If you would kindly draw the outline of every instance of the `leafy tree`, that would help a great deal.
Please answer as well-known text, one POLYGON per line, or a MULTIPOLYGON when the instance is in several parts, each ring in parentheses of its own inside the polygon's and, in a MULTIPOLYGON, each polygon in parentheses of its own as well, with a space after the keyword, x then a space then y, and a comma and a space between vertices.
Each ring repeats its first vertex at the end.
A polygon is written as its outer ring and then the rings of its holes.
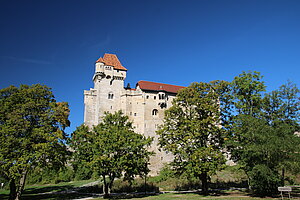
POLYGON ((202 183, 202 190, 204 194, 208 194, 208 180, 210 176, 223 166, 225 159, 222 150, 223 139, 226 137, 226 128, 225 123, 229 120, 224 120, 229 116, 225 114, 228 106, 225 102, 230 102, 229 96, 225 95, 229 91, 229 83, 222 81, 217 81, 210 83, 193 83, 190 86, 179 91, 175 99, 173 100, 172 107, 165 112, 164 124, 157 132, 159 136, 159 145, 165 150, 174 153, 174 160, 172 164, 175 170, 181 174, 185 173, 199 178, 202 183))
POLYGON ((71 163, 76 175, 75 174, 75 179, 81 180, 90 179, 93 173, 93 170, 89 164, 92 160, 93 154, 93 146, 91 145, 94 139, 94 136, 86 125, 82 125, 78 127, 77 127, 75 131, 72 133, 72 137, 70 138, 69 139, 70 146, 73 150, 71 163))
POLYGON ((105 113, 103 120, 100 124, 94 127, 92 131, 88 131, 87 127, 83 125, 77 128, 77 130, 73 133, 70 146, 74 150, 76 157, 85 162, 90 166, 102 177, 103 181, 105 197, 108 197, 114 181, 117 178, 124 176, 124 179, 131 181, 135 175, 140 175, 142 176, 149 172, 147 165, 151 154, 147 149, 153 140, 150 138, 146 138, 142 135, 135 133, 133 129, 132 123, 128 121, 128 116, 124 116, 121 111, 119 111, 113 114, 109 113, 105 113))
POLYGON ((278 159, 278 167, 282 170, 281 179, 282 179, 281 184, 284 185, 285 168, 292 172, 296 173, 300 171, 300 156, 294 152, 299 152, 300 144, 299 138, 295 133, 300 129, 299 125, 300 109, 300 102, 299 95, 300 91, 295 84, 289 81, 288 80, 287 84, 282 85, 279 89, 266 94, 263 100, 263 107, 264 111, 263 116, 267 122, 275 131, 278 130, 278 137, 281 137, 281 143, 279 143, 277 147, 281 150, 282 153, 278 159))
POLYGON ((28 172, 36 167, 42 167, 47 166, 58 167, 63 165, 66 158, 66 147, 64 143, 65 135, 63 129, 69 125, 68 117, 69 113, 68 104, 64 102, 60 103, 56 102, 50 88, 37 84, 32 86, 22 85, 19 88, 12 86, 0 90, 0 173, 9 181, 10 187, 10 195, 9 199, 20 199, 28 172))
POLYGON ((300 138, 293 134, 299 130, 298 120, 299 118, 299 100, 298 93, 299 91, 295 85, 289 83, 280 87, 281 89, 266 93, 263 98, 263 93, 265 89, 265 85, 261 80, 262 76, 257 72, 244 72, 232 82, 234 88, 233 93, 235 97, 236 114, 234 121, 232 138, 229 142, 233 147, 232 151, 233 158, 243 165, 246 172, 249 178, 249 184, 256 193, 264 195, 271 194, 277 191, 277 187, 284 184, 284 169, 299 169, 299 156, 300 138), (279 173, 282 168, 282 179, 280 184, 279 173))
POLYGON ((260 75, 260 73, 255 71, 253 72, 249 71, 251 72, 244 72, 237 77, 235 77, 232 83, 233 93, 234 96, 236 100, 235 102, 235 106, 239 114, 249 115, 252 116, 256 116, 260 113, 262 97, 262 92, 264 92, 266 87, 264 83, 264 82, 260 80, 264 77, 260 75))

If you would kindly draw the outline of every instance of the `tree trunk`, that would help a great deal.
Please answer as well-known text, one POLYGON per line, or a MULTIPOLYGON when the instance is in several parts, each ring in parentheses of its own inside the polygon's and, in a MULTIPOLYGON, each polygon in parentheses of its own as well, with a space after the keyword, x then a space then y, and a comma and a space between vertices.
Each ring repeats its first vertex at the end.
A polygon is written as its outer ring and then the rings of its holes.
POLYGON ((202 183, 202 192, 204 195, 208 195, 208 176, 206 172, 205 172, 200 175, 200 179, 202 183))
POLYGON ((109 182, 108 184, 107 181, 105 177, 105 175, 101 176, 103 177, 103 194, 104 192, 103 198, 109 198, 110 194, 109 182))
POLYGON ((9 200, 15 200, 15 199, 17 195, 17 191, 15 190, 17 190, 15 182, 15 179, 11 179, 9 183, 10 187, 10 189, 9 200))
POLYGON ((23 190, 24 190, 25 182, 28 170, 27 172, 26 168, 22 173, 22 175, 19 181, 19 185, 18 186, 15 200, 20 200, 23 190))
POLYGON ((284 184, 285 178, 285 170, 283 166, 282 171, 282 176, 281 185, 284 186, 285 182, 284 184))

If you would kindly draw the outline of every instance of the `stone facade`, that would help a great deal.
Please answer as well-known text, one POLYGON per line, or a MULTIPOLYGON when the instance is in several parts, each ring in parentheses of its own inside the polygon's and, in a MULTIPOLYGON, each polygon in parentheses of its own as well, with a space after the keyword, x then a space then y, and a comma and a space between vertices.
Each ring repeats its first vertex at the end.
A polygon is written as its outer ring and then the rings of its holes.
POLYGON ((116 55, 112 54, 105 54, 103 58, 99 58, 96 62, 95 67, 95 73, 93 77, 94 87, 89 90, 84 90, 84 103, 85 107, 84 114, 84 123, 90 127, 98 124, 104 115, 104 112, 107 111, 112 113, 116 111, 120 110, 132 120, 136 132, 144 135, 153 137, 154 140, 150 149, 156 153, 150 160, 150 175, 156 175, 166 162, 170 162, 174 157, 169 153, 158 150, 158 136, 156 135, 156 131, 163 122, 164 115, 164 111, 169 108, 174 97, 179 89, 184 87, 146 81, 140 81, 137 83, 135 88, 124 87, 124 81, 126 77, 127 69, 122 66, 116 55))

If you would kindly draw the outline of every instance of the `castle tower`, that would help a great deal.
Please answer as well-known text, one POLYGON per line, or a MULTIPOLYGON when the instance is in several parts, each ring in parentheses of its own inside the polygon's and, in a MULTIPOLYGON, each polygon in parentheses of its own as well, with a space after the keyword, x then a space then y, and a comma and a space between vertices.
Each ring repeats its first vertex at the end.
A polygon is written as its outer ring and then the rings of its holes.
POLYGON ((127 69, 121 64, 116 55, 112 54, 105 54, 103 58, 99 58, 96 62, 95 67, 95 72, 93 77, 94 87, 89 90, 84 90, 84 102, 85 106, 84 117, 84 123, 91 128, 91 127, 100 123, 106 111, 113 113, 116 111, 120 110, 129 117, 129 120, 133 122, 135 132, 153 138, 153 142, 149 150, 154 151, 155 155, 150 158, 150 175, 157 175, 162 167, 173 160, 173 155, 169 153, 159 150, 158 141, 158 136, 156 132, 159 126, 163 123, 164 111, 172 106, 172 101, 175 97, 178 91, 185 87, 147 81, 139 81, 134 88, 128 87, 124 88, 124 81, 126 77, 127 69))
POLYGON ((84 120, 85 124, 91 127, 98 124, 106 111, 110 112, 112 113, 116 111, 121 110, 121 95, 124 90, 124 82, 126 75, 127 69, 121 64, 116 55, 112 54, 105 54, 102 59, 102 56, 96 61, 95 66, 95 72, 93 77, 94 87, 89 90, 84 90, 84 101, 85 107, 84 120))

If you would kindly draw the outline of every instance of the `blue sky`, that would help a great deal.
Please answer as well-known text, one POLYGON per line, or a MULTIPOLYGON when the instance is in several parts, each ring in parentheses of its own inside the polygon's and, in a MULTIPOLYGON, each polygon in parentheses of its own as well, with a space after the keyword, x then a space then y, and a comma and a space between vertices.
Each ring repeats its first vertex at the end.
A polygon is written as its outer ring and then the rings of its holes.
POLYGON ((217 79, 230 81, 243 71, 254 70, 261 72, 269 91, 275 89, 290 80, 299 86, 300 58, 300 0, 284 0, 280 1, 272 0, 175 0, 109 0, 62 0, 19 0, 0 0, 0 89, 13 85, 41 83, 51 87, 57 100, 69 102, 71 111, 70 118, 72 125, 67 130, 68 134, 83 122, 83 90, 93 87, 92 79, 95 61, 105 53, 115 53, 128 71, 126 82, 134 86, 138 80, 145 80, 187 86, 192 82, 206 82, 217 79))

